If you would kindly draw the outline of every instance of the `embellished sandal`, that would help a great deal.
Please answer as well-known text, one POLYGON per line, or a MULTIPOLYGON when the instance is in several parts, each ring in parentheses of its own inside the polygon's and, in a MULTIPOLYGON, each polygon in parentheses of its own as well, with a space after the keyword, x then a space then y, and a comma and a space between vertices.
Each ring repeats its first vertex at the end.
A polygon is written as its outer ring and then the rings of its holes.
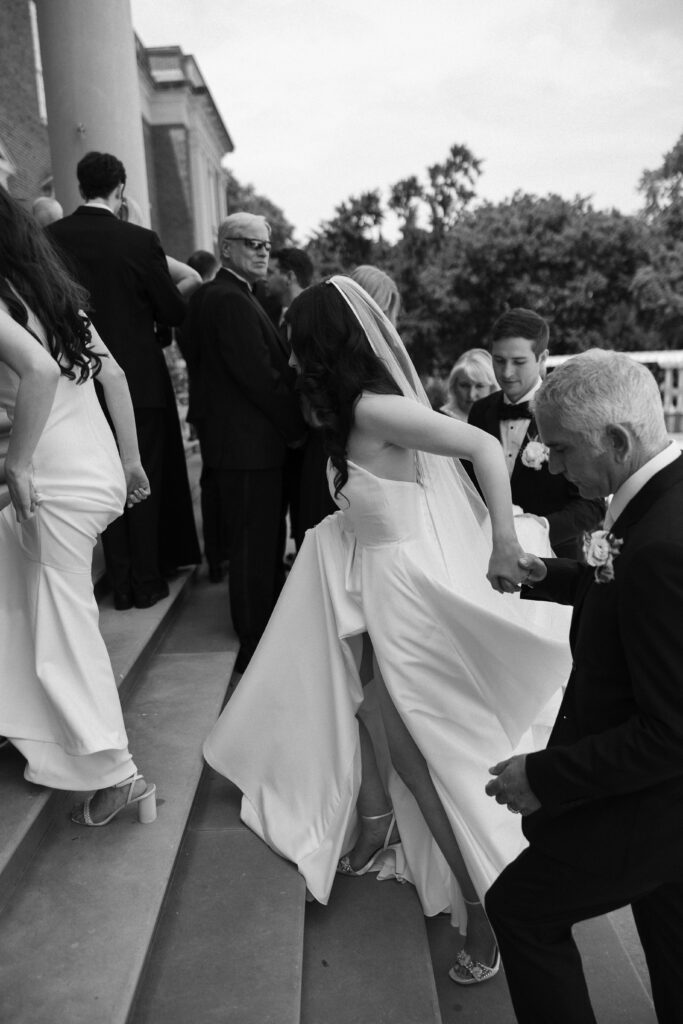
POLYGON ((90 813, 91 802, 95 794, 86 799, 82 806, 75 809, 71 816, 71 820, 75 823, 91 827, 100 827, 109 823, 117 815, 126 808, 134 804, 138 803, 138 819, 140 823, 146 824, 155 821, 157 816, 156 805, 156 788, 154 784, 147 785, 145 791, 136 796, 132 795, 136 781, 145 781, 141 773, 136 773, 110 788, 120 789, 128 786, 126 801, 101 821, 93 820, 90 813))
MULTIPOLYGON (((496 948, 493 965, 489 966, 478 961, 473 960, 469 953, 463 948, 456 956, 456 962, 448 972, 451 979, 458 984, 466 986, 482 983, 493 978, 499 972, 501 964, 500 951, 496 948)), ((462 897, 467 907, 481 906, 481 900, 470 901, 462 897)))
POLYGON ((338 873, 353 876, 362 876, 370 870, 378 856, 387 850, 398 846, 400 842, 390 843, 390 839, 396 822, 394 811, 390 811, 380 815, 370 816, 361 816, 361 820, 365 822, 375 821, 390 816, 390 820, 383 844, 374 852, 366 863, 361 868, 354 870, 351 865, 349 853, 342 857, 339 861, 336 869, 338 873))
POLYGON ((473 960, 469 953, 463 949, 456 955, 456 962, 448 972, 451 980, 461 985, 470 985, 482 983, 494 977, 500 969, 501 957, 497 949, 493 965, 489 966, 473 960))

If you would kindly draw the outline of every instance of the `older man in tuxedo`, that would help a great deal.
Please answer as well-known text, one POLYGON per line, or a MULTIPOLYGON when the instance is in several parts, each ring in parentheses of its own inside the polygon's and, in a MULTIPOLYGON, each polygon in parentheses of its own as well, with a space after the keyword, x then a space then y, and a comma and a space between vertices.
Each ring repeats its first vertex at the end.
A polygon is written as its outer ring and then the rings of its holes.
POLYGON ((112 154, 90 152, 81 159, 76 170, 84 203, 73 213, 46 228, 80 283, 90 292, 92 322, 124 371, 134 407, 141 458, 151 484, 150 500, 127 511, 104 532, 103 542, 107 571, 118 610, 149 607, 169 593, 162 571, 200 560, 173 390, 154 324, 178 325, 185 315, 185 304, 171 278, 166 259, 157 235, 149 229, 121 221, 117 216, 122 203, 126 179, 125 166, 112 154), (176 472, 169 472, 169 466, 179 464, 176 472), (167 528, 162 521, 162 505, 167 528))
POLYGON ((203 419, 202 457, 218 485, 228 547, 231 618, 241 644, 235 669, 244 671, 267 624, 283 581, 281 553, 284 533, 283 471, 288 448, 304 443, 306 431, 294 389, 294 375, 288 364, 289 348, 252 292, 254 284, 266 278, 271 245, 269 224, 262 216, 234 212, 219 227, 218 242, 221 267, 213 280, 200 288, 191 300, 186 332, 199 341, 198 375, 203 419))
POLYGON ((588 499, 581 496, 573 483, 563 477, 554 477, 548 471, 547 463, 530 459, 526 449, 529 442, 537 439, 538 434, 532 407, 535 394, 540 386, 548 353, 549 327, 545 319, 529 309, 517 308, 502 315, 493 325, 490 342, 494 373, 501 390, 478 400, 471 408, 468 419, 469 423, 487 431, 501 441, 509 471, 513 502, 527 515, 533 515, 547 525, 552 550, 557 556, 577 557, 582 533, 595 527, 602 521, 605 507, 602 498, 588 499))
POLYGON ((624 355, 594 350, 571 359, 552 373, 536 394, 536 417, 542 441, 549 447, 549 472, 566 476, 587 499, 613 494, 604 526, 587 545, 587 564, 561 559, 522 558, 526 596, 574 605, 570 637, 574 665, 547 750, 508 759, 495 766, 486 791, 511 811, 521 813, 529 846, 503 873, 487 895, 487 911, 499 942, 519 1024, 588 1024, 595 1021, 571 927, 575 923, 630 903, 649 967, 659 1024, 680 1022, 683 997, 683 699, 683 456, 667 436, 658 388, 649 370, 624 355))

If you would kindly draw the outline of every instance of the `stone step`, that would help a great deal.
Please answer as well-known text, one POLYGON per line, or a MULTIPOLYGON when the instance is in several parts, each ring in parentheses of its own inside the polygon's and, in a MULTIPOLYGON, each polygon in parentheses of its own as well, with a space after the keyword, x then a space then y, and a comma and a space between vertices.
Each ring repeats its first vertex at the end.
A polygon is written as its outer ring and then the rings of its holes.
MULTIPOLYGON (((24 761, 13 748, 4 748, 0 753, 0 804, 4 811, 0 819, 0 910, 5 903, 39 845, 54 816, 62 809, 67 795, 28 783, 23 778, 24 761)), ((108 649, 123 706, 136 680, 180 607, 187 587, 191 584, 192 572, 184 569, 169 585, 170 595, 151 608, 119 613, 113 609, 111 597, 105 596, 100 601, 100 627, 108 649)))
MULTIPOLYGON (((581 923, 574 931, 582 957, 587 981, 597 1019, 606 1024, 656 1024, 652 1000, 640 974, 637 958, 629 952, 627 943, 617 931, 632 933, 625 920, 625 912, 618 912, 619 928, 615 928, 612 915, 581 923)), ((464 988, 453 983, 447 974, 462 941, 445 916, 429 920, 428 929, 443 1024, 516 1024, 504 972, 482 985, 464 988)))
POLYGON ((208 1024, 211 1020, 225 1024, 299 1024, 305 896, 305 884, 293 865, 277 856, 239 821, 239 792, 228 782, 207 768, 134 1008, 129 1024, 208 1024))
POLYGON ((414 887, 389 880, 379 882, 375 873, 356 878, 340 876, 336 879, 329 905, 307 904, 301 1024, 440 1024, 441 1018, 424 918, 414 887))
MULTIPOLYGON (((147 778, 157 784, 159 816, 154 825, 140 826, 132 809, 101 830, 74 826, 61 808, 0 916, 0 1020, 23 1024, 125 1024, 127 1019, 202 772, 201 744, 222 704, 235 656, 235 646, 221 621, 223 644, 216 642, 221 609, 227 602, 227 594, 208 594, 208 585, 190 587, 177 622, 142 670, 126 707, 125 715, 131 750, 147 778), (208 638, 203 652, 198 624, 202 624, 208 638)), ((136 666, 128 651, 119 650, 119 664, 136 666)), ((117 619, 116 631, 125 629, 121 619, 117 619)))

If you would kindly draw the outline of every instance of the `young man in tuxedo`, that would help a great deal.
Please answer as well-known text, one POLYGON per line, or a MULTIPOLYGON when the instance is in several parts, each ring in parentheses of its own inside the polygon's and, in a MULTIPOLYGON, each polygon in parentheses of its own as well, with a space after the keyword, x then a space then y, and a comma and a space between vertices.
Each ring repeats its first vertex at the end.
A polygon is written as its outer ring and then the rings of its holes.
POLYGON ((613 494, 603 530, 594 537, 585 564, 566 559, 521 558, 523 596, 574 605, 570 636, 574 665, 547 749, 507 759, 493 767, 487 793, 523 818, 523 831, 530 845, 501 875, 487 895, 486 908, 501 950, 514 1007, 520 1024, 591 1024, 595 1022, 578 953, 571 934, 572 924, 630 904, 650 971, 655 1008, 660 1024, 680 1022, 683 993, 683 696, 683 455, 667 435, 658 388, 649 370, 623 354, 594 349, 570 359, 545 380, 536 397, 536 416, 541 438, 550 450, 549 472, 569 478, 587 499, 613 494))
POLYGON ((241 644, 235 670, 244 671, 267 624, 284 578, 281 555, 284 526, 283 497, 283 472, 288 448, 303 444, 307 432, 294 388, 294 375, 288 364, 289 348, 254 295, 253 286, 266 278, 270 249, 270 227, 264 217, 243 212, 231 214, 219 227, 218 243, 221 266, 213 280, 203 285, 191 298, 186 332, 199 343, 198 375, 203 421, 202 457, 218 487, 228 547, 230 606, 233 624, 241 644))
POLYGON ((125 166, 114 155, 92 151, 84 156, 77 165, 77 175, 84 202, 75 212, 47 227, 47 232, 90 297, 92 321, 126 375, 134 409, 142 462, 150 480, 151 498, 128 510, 106 529, 102 539, 107 570, 116 609, 149 607, 168 595, 169 589, 163 573, 196 561, 200 558, 176 404, 171 381, 155 330, 157 324, 172 326, 182 323, 186 305, 173 282, 158 236, 152 231, 118 218, 126 182, 125 166))
POLYGON ((543 318, 531 310, 516 308, 501 316, 493 326, 490 345, 494 371, 500 390, 475 402, 470 411, 468 422, 490 433, 501 441, 509 470, 513 502, 522 508, 524 513, 540 519, 549 529, 550 542, 555 554, 574 558, 580 550, 580 539, 584 531, 594 529, 602 520, 605 505, 601 499, 584 499, 572 483, 563 478, 551 476, 546 463, 536 464, 524 452, 529 442, 537 439, 538 434, 530 404, 540 386, 548 353, 549 327, 543 318))

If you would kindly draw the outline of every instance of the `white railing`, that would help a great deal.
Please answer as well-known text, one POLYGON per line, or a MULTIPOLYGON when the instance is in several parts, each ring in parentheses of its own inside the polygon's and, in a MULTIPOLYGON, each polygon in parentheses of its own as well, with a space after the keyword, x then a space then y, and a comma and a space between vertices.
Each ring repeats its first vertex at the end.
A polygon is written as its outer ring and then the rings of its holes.
MULTIPOLYGON (((648 366, 658 380, 667 428, 670 433, 683 434, 683 350, 627 352, 630 357, 648 366)), ((550 369, 572 357, 566 355, 548 356, 547 365, 550 369)))

